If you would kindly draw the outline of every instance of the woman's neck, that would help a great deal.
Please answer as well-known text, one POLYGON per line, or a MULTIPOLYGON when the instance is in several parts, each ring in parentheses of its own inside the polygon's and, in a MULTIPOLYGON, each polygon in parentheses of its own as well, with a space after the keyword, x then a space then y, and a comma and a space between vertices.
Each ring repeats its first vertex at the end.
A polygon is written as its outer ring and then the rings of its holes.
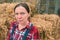
POLYGON ((29 22, 30 21, 26 21, 22 23, 19 23, 19 25, 24 26, 28 24, 29 22))
POLYGON ((26 27, 26 25, 30 22, 28 21, 27 21, 23 23, 19 23, 18 26, 19 30, 20 30, 26 27))

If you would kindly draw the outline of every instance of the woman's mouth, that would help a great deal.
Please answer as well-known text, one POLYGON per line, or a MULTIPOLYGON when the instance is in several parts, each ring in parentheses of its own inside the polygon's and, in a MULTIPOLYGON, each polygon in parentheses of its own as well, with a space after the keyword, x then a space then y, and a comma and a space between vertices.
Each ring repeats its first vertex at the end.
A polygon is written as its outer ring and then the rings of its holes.
POLYGON ((24 21, 20 19, 19 19, 19 21, 24 21))

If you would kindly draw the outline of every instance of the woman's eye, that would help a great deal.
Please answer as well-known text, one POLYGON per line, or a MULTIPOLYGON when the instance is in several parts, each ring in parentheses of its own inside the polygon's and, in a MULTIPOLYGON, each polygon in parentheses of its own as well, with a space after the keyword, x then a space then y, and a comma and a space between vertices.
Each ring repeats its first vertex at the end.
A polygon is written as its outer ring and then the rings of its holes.
POLYGON ((18 13, 15 13, 15 15, 18 15, 18 13))

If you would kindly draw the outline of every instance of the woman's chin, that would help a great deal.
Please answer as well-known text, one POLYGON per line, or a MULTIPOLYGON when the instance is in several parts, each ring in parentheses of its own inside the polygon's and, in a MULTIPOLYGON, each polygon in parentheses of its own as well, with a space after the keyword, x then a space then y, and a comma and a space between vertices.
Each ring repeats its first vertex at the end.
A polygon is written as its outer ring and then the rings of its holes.
POLYGON ((20 23, 25 23, 22 21, 17 21, 20 23))
POLYGON ((23 24, 25 23, 25 19, 24 21, 22 20, 18 20, 17 19, 18 23, 23 24))

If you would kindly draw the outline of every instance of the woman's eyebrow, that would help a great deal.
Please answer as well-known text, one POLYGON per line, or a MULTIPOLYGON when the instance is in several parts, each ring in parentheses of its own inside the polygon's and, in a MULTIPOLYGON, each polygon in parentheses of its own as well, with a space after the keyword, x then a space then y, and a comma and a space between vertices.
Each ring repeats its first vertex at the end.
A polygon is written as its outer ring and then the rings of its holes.
POLYGON ((24 12, 20 12, 20 14, 26 14, 24 12))

